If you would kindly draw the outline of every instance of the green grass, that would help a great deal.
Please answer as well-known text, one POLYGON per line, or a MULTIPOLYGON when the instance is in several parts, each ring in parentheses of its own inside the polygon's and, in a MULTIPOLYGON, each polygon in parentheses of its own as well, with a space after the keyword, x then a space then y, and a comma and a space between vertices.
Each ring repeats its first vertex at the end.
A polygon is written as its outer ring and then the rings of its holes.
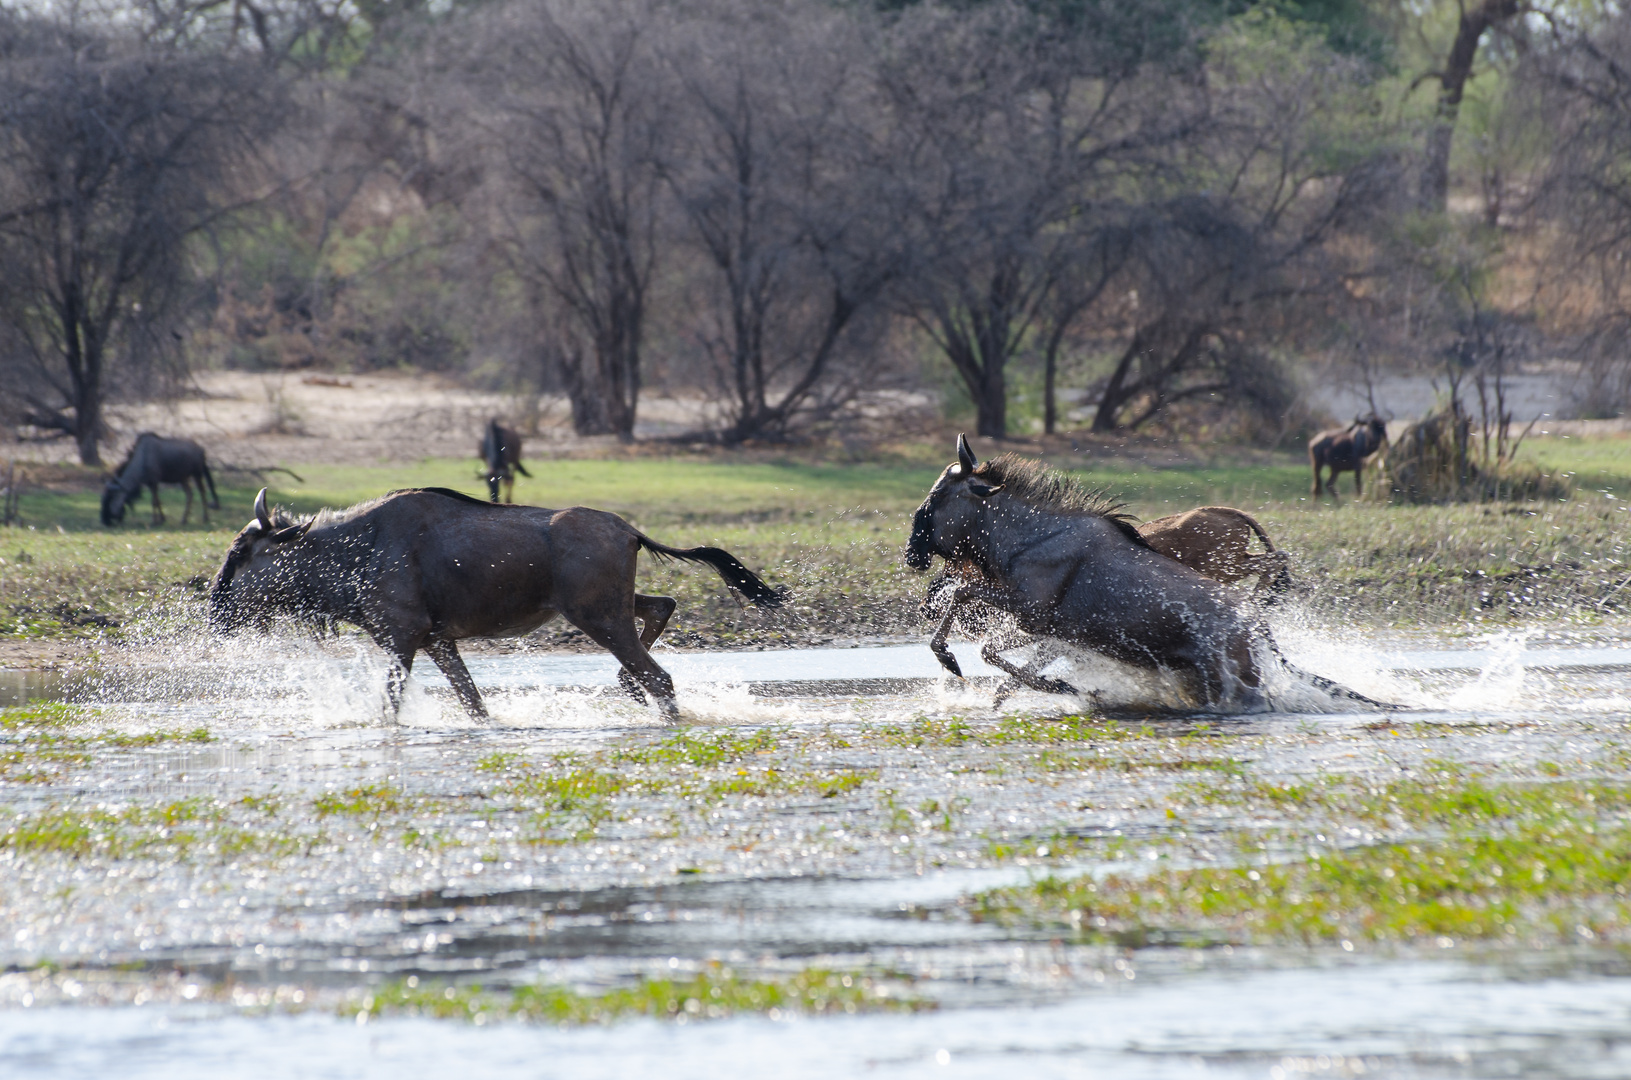
MULTIPOLYGON (((1399 624, 1448 618, 1505 619, 1549 611, 1603 615, 1631 603, 1631 591, 1616 588, 1631 577, 1630 522, 1622 496, 1631 496, 1631 438, 1529 440, 1523 452, 1550 469, 1577 474, 1580 494, 1569 502, 1519 506, 1393 507, 1345 499, 1340 506, 1308 500, 1306 468, 1297 456, 1156 468, 1094 459, 1078 476, 1125 499, 1145 518, 1205 503, 1235 504, 1257 515, 1292 559, 1299 579, 1321 586, 1314 603, 1399 624)), ((723 545, 794 597, 780 615, 744 608, 706 568, 641 561, 639 589, 675 596, 681 604, 669 635, 679 645, 822 641, 829 635, 920 633, 915 607, 924 581, 898 561, 912 512, 944 463, 935 447, 919 446, 907 454, 866 462, 676 458, 541 461, 534 480, 521 479, 516 493, 523 501, 556 506, 589 504, 623 514, 666 543, 723 545)), ((217 569, 231 534, 249 518, 255 484, 228 484, 212 526, 149 526, 144 502, 114 531, 97 525, 98 486, 92 476, 82 492, 27 494, 24 526, 0 530, 0 638, 91 638, 153 612, 198 618, 204 589, 217 569)), ((473 460, 427 460, 413 463, 301 466, 304 483, 273 473, 272 499, 297 512, 347 505, 405 486, 445 486, 481 495, 473 460)), ((179 502, 170 499, 171 522, 179 520, 179 502)))
POLYGON ((1330 842, 1324 832, 1300 840, 1314 850, 1305 860, 1066 879, 1052 878, 978 894, 968 902, 975 919, 1062 927, 1088 939, 1255 943, 1466 940, 1631 941, 1631 825, 1623 817, 1631 805, 1631 787, 1599 782, 1491 782, 1452 774, 1442 781, 1406 781, 1376 786, 1339 781, 1299 785, 1247 784, 1235 790, 1192 790, 1196 804, 1211 808, 1231 802, 1324 821, 1360 822, 1417 836, 1343 849, 1330 842))
POLYGON ((369 1017, 401 1014, 485 1023, 499 1020, 536 1022, 564 1026, 603 1024, 636 1017, 681 1021, 719 1019, 748 1013, 773 1015, 916 1011, 932 1007, 932 1003, 912 995, 905 982, 858 973, 810 969, 782 979, 746 979, 723 967, 685 979, 642 979, 633 985, 591 994, 558 985, 525 986, 505 991, 485 991, 481 987, 420 983, 416 977, 387 984, 341 1006, 342 1014, 369 1017))

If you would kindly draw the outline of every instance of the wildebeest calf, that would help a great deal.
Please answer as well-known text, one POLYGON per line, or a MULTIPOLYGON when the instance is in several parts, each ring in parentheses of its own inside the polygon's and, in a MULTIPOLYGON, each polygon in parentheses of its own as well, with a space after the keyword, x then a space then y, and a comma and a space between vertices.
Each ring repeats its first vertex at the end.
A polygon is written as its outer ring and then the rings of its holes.
POLYGON ((203 521, 208 524, 208 506, 220 507, 204 450, 192 440, 162 437, 150 431, 139 434, 130 453, 107 481, 101 501, 101 524, 110 527, 123 522, 127 504, 137 497, 144 486, 150 489, 152 508, 152 524, 157 525, 164 521, 158 486, 164 483, 180 483, 187 497, 182 523, 187 523, 192 507, 192 485, 197 485, 203 521), (207 481, 209 499, 204 498, 207 481))
POLYGON ((1150 547, 1212 579, 1228 585, 1255 575, 1258 580, 1255 592, 1257 596, 1285 591, 1291 584, 1287 556, 1277 548, 1259 522, 1249 514, 1233 507, 1207 506, 1138 524, 1137 531, 1150 547), (1266 550, 1260 554, 1252 554, 1249 548, 1254 535, 1266 550))
POLYGON ((1325 485, 1334 499, 1338 496, 1336 480, 1341 471, 1354 472, 1356 497, 1362 495, 1362 471, 1367 460, 1387 442, 1386 423, 1373 414, 1369 419, 1357 419, 1348 428, 1327 430, 1316 435, 1307 443, 1313 474, 1312 495, 1317 498, 1322 494, 1322 470, 1328 468, 1331 475, 1325 485))
POLYGON ((486 479, 490 493, 490 501, 500 503, 500 484, 504 487, 503 503, 513 502, 514 475, 516 471, 530 479, 531 475, 521 463, 522 440, 519 433, 500 424, 497 419, 492 419, 487 426, 478 452, 485 465, 486 479))
POLYGON ((638 551, 711 565, 731 587, 759 606, 776 607, 783 598, 726 551, 711 547, 676 549, 653 540, 616 515, 582 507, 559 510, 487 503, 444 488, 398 491, 368 503, 299 520, 268 511, 263 488, 255 502, 255 518, 235 538, 209 593, 211 622, 221 632, 284 615, 319 623, 342 620, 363 628, 394 660, 387 688, 391 711, 399 709, 402 685, 421 648, 441 667, 462 704, 474 718, 486 718, 486 709, 455 645, 464 638, 522 636, 560 615, 621 661, 620 684, 640 701, 649 693, 669 719, 677 717, 672 679, 647 652, 677 607, 672 597, 639 595, 634 589, 638 551))

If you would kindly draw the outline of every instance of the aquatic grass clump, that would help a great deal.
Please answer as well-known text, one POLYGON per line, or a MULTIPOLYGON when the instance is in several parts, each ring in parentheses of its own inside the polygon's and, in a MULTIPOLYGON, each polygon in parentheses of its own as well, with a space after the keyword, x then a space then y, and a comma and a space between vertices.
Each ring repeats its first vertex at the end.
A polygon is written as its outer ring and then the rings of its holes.
POLYGON ((185 731, 167 729, 135 734, 119 732, 83 732, 83 727, 101 716, 98 710, 62 702, 37 702, 24 706, 0 709, 0 780, 23 783, 49 783, 61 780, 71 769, 88 767, 95 759, 93 751, 103 748, 122 750, 148 749, 175 742, 209 743, 214 737, 203 727, 185 731))
POLYGON ((1436 939, 1547 938, 1631 941, 1631 825, 1623 817, 1631 807, 1631 788, 1604 782, 1495 783, 1453 776, 1443 782, 1258 784, 1243 786, 1250 801, 1426 832, 1424 837, 1356 848, 1316 847, 1306 861, 1067 879, 1053 878, 978 894, 967 902, 973 917, 1008 924, 1064 926, 1087 938, 1252 942, 1401 941, 1436 939))
POLYGON ((1160 872, 1146 877, 1049 878, 1024 886, 982 893, 969 903, 975 919, 1003 923, 1065 926, 1088 939, 1173 938, 1195 941, 1244 943, 1468 940, 1499 938, 1626 941, 1631 930, 1631 830, 1621 828, 1609 833, 1566 835, 1531 828, 1512 835, 1323 852, 1302 863, 1160 872))
POLYGON ((392 982, 340 1007, 341 1013, 365 1018, 402 1014, 483 1023, 504 1020, 579 1026, 643 1017, 684 1022, 751 1014, 767 1014, 773 1018, 788 1014, 848 1014, 885 1011, 919 1011, 935 1007, 931 1001, 912 995, 904 980, 813 968, 784 979, 741 978, 728 968, 717 967, 684 980, 643 978, 632 985, 589 994, 561 986, 525 986, 506 991, 487 991, 478 986, 420 985, 417 978, 392 982))
POLYGON ((311 801, 316 817, 337 816, 370 817, 376 819, 386 814, 400 813, 409 808, 409 800, 401 789, 387 784, 367 785, 340 791, 329 791, 311 801))
POLYGON ((79 858, 125 859, 163 855, 184 858, 199 852, 226 857, 241 854, 285 855, 308 849, 321 838, 234 825, 230 820, 230 805, 200 796, 152 806, 132 806, 123 808, 48 806, 36 812, 0 815, 0 849, 23 854, 56 854, 79 858))
POLYGON ((620 747, 610 751, 607 756, 612 764, 684 766, 704 768, 734 763, 750 756, 770 753, 777 749, 784 732, 774 729, 762 729, 743 734, 731 729, 698 732, 687 728, 653 743, 637 746, 620 747))

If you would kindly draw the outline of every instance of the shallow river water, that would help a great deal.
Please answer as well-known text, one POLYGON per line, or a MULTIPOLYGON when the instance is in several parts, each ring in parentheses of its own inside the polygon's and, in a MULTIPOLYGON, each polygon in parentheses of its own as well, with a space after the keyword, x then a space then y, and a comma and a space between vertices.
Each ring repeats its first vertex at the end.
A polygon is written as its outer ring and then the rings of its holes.
POLYGON ((1028 694, 991 709, 992 674, 968 644, 956 647, 970 682, 946 678, 922 644, 739 653, 657 652, 679 685, 684 738, 616 691, 613 661, 595 654, 478 656, 469 664, 495 715, 481 727, 461 716, 429 664, 414 678, 400 724, 379 718, 380 659, 352 642, 156 646, 147 659, 72 685, 10 688, 72 697, 91 743, 71 753, 25 748, 0 792, 9 824, 89 820, 94 841, 60 850, 0 851, 0 1077, 710 1076, 1561 1076, 1631 1075, 1631 955, 1587 943, 1543 949, 1480 949, 1445 938, 1432 948, 1188 948, 1156 943, 1075 944, 1053 932, 969 919, 963 897, 1042 876, 1237 861, 1239 833, 1269 826, 1226 807, 1175 816, 1178 794, 1217 758, 1259 780, 1415 775, 1448 760, 1499 774, 1623 775, 1631 705, 1631 632, 1601 627, 1464 637, 1367 637, 1363 645, 1288 628, 1279 635, 1296 665, 1408 708, 1392 715, 1352 708, 1292 679, 1275 688, 1276 711, 1227 717, 1186 711, 1170 686, 1081 659, 1059 662, 1059 675, 1104 691, 1104 737, 1068 747, 958 736, 953 719, 987 733, 1007 716, 1055 717, 1084 703, 1028 694), (639 976, 682 976, 720 964, 765 978, 813 967, 898 974, 933 1011, 828 1017, 757 1016, 689 1023, 641 1020, 578 1029, 358 1015, 358 997, 389 980, 606 989, 639 976), (516 807, 536 771, 582 768, 610 778, 647 769, 696 781, 516 807))

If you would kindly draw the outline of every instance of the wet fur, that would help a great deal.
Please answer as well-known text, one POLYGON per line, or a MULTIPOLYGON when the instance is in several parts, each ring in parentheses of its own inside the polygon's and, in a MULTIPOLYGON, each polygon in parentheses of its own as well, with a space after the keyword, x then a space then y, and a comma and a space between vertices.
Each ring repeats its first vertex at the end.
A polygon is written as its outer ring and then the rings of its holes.
POLYGON ((219 631, 287 615, 318 625, 338 620, 361 626, 395 661, 387 690, 393 712, 400 704, 401 685, 419 650, 431 655, 472 717, 486 717, 485 705, 456 649, 460 639, 524 635, 560 615, 621 661, 620 683, 641 701, 649 693, 669 717, 675 715, 673 681, 648 653, 676 607, 673 598, 638 594, 634 589, 638 551, 711 565, 729 584, 759 606, 775 607, 783 598, 728 553, 714 547, 675 549, 651 539, 616 515, 583 507, 559 510, 489 503, 446 489, 412 489, 346 509, 297 520, 277 511, 246 526, 233 542, 210 590, 210 618, 219 631))

